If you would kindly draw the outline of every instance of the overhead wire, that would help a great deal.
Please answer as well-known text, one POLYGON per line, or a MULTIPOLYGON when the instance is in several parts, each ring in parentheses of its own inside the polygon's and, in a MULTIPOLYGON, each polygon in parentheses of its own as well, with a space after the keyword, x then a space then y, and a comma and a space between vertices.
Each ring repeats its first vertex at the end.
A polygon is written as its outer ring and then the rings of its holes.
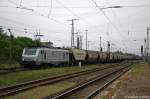
MULTIPOLYGON (((5 26, 3 25, 1 26, 7 29, 10 28, 12 30, 21 32, 29 35, 29 34, 33 34, 31 35, 34 36, 36 35, 36 32, 34 31, 29 30, 31 29, 24 28, 20 28, 20 29, 17 27, 12 26, 14 27, 11 26, 5 26)), ((52 39, 58 39, 59 40, 63 38, 58 38, 58 36, 54 35, 56 36, 52 35, 53 36, 48 36, 44 35, 44 37, 48 37, 52 39)), ((64 38, 64 40, 65 40, 65 39, 64 38)))
MULTIPOLYGON (((115 12, 113 9, 111 9, 112 13, 114 16, 118 21, 120 27, 122 27, 122 25, 115 12)), ((108 4, 110 3, 108 2, 107 2, 108 4)), ((124 45, 126 44, 124 43, 123 43, 124 45)), ((108 1, 109 0, 107 0, 107 1, 108 1)))
MULTIPOLYGON (((20 32, 27 34, 28 34, 28 36, 31 34, 35 35, 35 33, 28 30, 28 29, 24 28, 18 29, 20 28, 16 27, 12 26, 14 27, 10 26, 2 25, 3 28, 7 30, 9 29, 20 32)), ((15 36, 14 33, 13 35, 15 36)))
MULTIPOLYGON (((72 14, 78 18, 82 20, 83 20, 83 19, 79 17, 79 16, 75 14, 67 7, 58 0, 55 1, 57 1, 66 9, 72 14)), ((85 23, 87 24, 88 23, 84 22, 85 23)))
POLYGON ((53 4, 52 0, 51 1, 51 3, 50 8, 48 14, 48 18, 49 18, 52 12, 53 4))
POLYGON ((82 21, 87 25, 89 24, 85 21, 84 20, 84 19, 80 17, 76 14, 73 12, 61 2, 58 0, 55 1, 57 2, 63 6, 63 8, 64 8, 69 11, 72 15, 76 17, 80 20, 82 21))
POLYGON ((99 10, 101 13, 102 11, 102 13, 112 26, 118 31, 120 30, 111 22, 111 21, 104 11, 100 8, 99 7, 97 3, 93 0, 91 0, 99 10))
MULTIPOLYGON (((69 26, 64 23, 57 20, 53 18, 48 18, 42 14, 37 12, 34 10, 31 11, 34 12, 36 15, 41 16, 54 21, 55 22, 60 24, 64 26, 64 25, 69 26)), ((9 2, 17 6, 18 6, 18 4, 10 0, 8 0, 9 2)), ((29 9, 24 9, 27 10, 29 9)), ((23 6, 22 5, 22 7, 23 7, 23 6)), ((26 8, 26 7, 25 6, 25 8, 26 8)))
POLYGON ((20 0, 20 5, 19 5, 21 8, 23 0, 20 0))
MULTIPOLYGON (((117 26, 113 24, 109 18, 104 11, 100 8, 99 7, 97 3, 98 2, 96 2, 93 0, 91 0, 94 4, 99 10, 101 13, 102 11, 102 13, 111 25, 119 32, 120 32, 120 30, 116 27, 117 26)), ((120 33, 119 33, 120 37, 124 39, 120 33)), ((112 39, 112 38, 111 37, 111 39, 112 39)))
POLYGON ((17 3, 11 0, 6 0, 9 2, 15 5, 19 5, 17 3))
MULTIPOLYGON (((119 20, 117 15, 113 9, 109 9, 113 12, 112 13, 114 16, 118 21, 120 27, 122 27, 122 25, 120 21, 121 20, 119 20)), ((108 2, 106 3, 110 4, 108 0, 107 0, 108 2)), ((121 7, 122 7, 122 6, 121 5, 121 7)))
MULTIPOLYGON (((103 13, 107 16, 105 12, 103 13)), ((43 16, 45 15, 40 15, 43 16)), ((55 18, 54 20, 56 21, 55 18)), ((67 8, 68 8, 68 7, 67 6, 67 8)), ((109 18, 109 17, 108 16, 108 18, 109 18)), ((53 19, 52 18, 52 20, 53 20, 53 19)), ((111 20, 110 19, 110 21, 111 21, 111 20)), ((58 22, 58 21, 57 20, 57 22, 58 22)))
MULTIPOLYGON (((1 17, 0 16, 0 20, 5 20, 9 22, 20 24, 22 26, 23 25, 27 27, 37 29, 38 28, 40 28, 32 25, 31 25, 20 22, 13 20, 1 17)), ((47 30, 51 32, 55 32, 54 31, 46 29, 47 30)), ((61 34, 61 32, 60 32, 56 32, 54 33, 61 34)), ((45 30, 45 29, 44 28, 44 30, 45 30)))
POLYGON ((150 7, 150 4, 145 4, 147 5, 131 5, 127 6, 129 5, 125 5, 122 7, 133 7, 137 8, 144 7, 150 7))
MULTIPOLYGON (((63 25, 64 27, 65 24, 55 19, 51 18, 48 19, 52 20, 55 21, 55 22, 63 25)), ((42 14, 41 14, 37 12, 33 11, 36 15, 40 15, 40 16, 45 17, 48 18, 42 14)), ((18 5, 18 4, 13 2, 14 5, 18 5)), ((51 4, 52 4, 52 3, 51 2, 51 4)), ((51 5, 51 7, 52 7, 52 6, 51 5)), ((50 14, 49 13, 49 15, 50 15, 50 14)), ((67 24, 67 26, 68 26, 68 25, 67 24)), ((55 31, 55 33, 56 33, 56 32, 55 31)), ((56 37, 56 36, 55 35, 55 37, 56 37)))
POLYGON ((62 5, 62 7, 69 11, 72 15, 77 17, 80 18, 67 7, 61 2, 58 0, 55 1, 62 5))
MULTIPOLYGON (((150 7, 150 4, 145 4, 147 5, 119 5, 123 8, 133 8, 131 7, 135 8, 133 7, 137 8, 146 7, 150 7)), ((95 6, 77 6, 71 7, 73 6, 67 6, 67 8, 71 8, 74 9, 72 8, 78 9, 79 7, 79 9, 83 8, 88 9, 95 8, 95 6)), ((45 7, 49 8, 51 6, 49 5, 30 5, 30 7, 38 7, 36 8, 41 7, 45 7)), ((63 7, 57 6, 53 8, 59 8, 57 9, 61 8, 60 9, 65 7, 63 7)), ((100 8, 106 8, 108 7, 97 6, 100 8)), ((13 3, 16 3, 12 1, 10 1, 13 3)))

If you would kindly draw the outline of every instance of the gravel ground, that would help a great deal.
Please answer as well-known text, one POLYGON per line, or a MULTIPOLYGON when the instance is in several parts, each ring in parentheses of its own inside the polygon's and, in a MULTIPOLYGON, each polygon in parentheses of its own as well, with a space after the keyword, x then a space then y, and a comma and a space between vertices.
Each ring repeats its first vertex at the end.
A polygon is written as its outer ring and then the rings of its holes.
POLYGON ((144 62, 141 62, 135 65, 134 66, 130 71, 121 77, 116 81, 105 89, 101 94, 97 95, 95 99, 150 99, 150 65, 148 65, 148 64, 144 62))

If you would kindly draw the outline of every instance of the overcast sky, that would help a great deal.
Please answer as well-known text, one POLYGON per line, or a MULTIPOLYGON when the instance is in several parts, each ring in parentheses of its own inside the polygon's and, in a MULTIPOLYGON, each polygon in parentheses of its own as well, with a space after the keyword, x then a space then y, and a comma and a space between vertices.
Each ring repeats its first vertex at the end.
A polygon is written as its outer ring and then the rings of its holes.
POLYGON ((85 30, 88 29, 88 40, 90 41, 89 46, 89 50, 99 50, 99 37, 102 37, 103 46, 106 50, 106 42, 109 41, 111 42, 112 50, 117 50, 121 49, 125 52, 140 54, 140 47, 143 43, 144 39, 146 36, 146 30, 147 26, 150 26, 150 0, 0 0, 0 26, 3 26, 6 31, 10 27, 15 36, 26 36, 30 37, 34 39, 35 32, 40 30, 40 32, 43 36, 41 41, 52 41, 55 46, 70 46, 71 25, 71 21, 66 21, 73 18, 79 19, 79 21, 75 21, 75 32, 80 32, 81 35, 83 35, 83 48, 85 48, 85 30), (112 7, 110 6, 124 6, 121 8, 112 8, 100 10, 100 8, 112 7), (94 1, 98 6, 96 8, 94 1), (15 8, 19 6, 21 8, 15 8))

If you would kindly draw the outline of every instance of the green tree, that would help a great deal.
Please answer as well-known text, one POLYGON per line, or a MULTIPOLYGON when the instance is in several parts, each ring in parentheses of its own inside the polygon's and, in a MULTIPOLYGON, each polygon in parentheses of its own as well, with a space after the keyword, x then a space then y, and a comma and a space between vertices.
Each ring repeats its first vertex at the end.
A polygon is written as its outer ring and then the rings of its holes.
POLYGON ((9 62, 8 59, 10 59, 10 47, 11 49, 11 54, 12 52, 11 56, 12 56, 11 62, 19 62, 21 59, 23 49, 27 47, 38 47, 40 46, 40 42, 38 41, 32 40, 31 38, 25 37, 15 37, 12 39, 5 33, 4 32, 2 28, 0 28, 0 63, 5 63, 9 62))

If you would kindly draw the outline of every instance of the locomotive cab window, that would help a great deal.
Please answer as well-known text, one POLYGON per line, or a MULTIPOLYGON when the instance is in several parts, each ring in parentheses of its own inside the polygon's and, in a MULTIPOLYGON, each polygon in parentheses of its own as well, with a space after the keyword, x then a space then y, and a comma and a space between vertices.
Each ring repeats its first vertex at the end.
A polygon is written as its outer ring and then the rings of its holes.
POLYGON ((25 51, 24 55, 36 55, 36 53, 37 49, 35 48, 31 48, 33 49, 25 49, 25 51))

